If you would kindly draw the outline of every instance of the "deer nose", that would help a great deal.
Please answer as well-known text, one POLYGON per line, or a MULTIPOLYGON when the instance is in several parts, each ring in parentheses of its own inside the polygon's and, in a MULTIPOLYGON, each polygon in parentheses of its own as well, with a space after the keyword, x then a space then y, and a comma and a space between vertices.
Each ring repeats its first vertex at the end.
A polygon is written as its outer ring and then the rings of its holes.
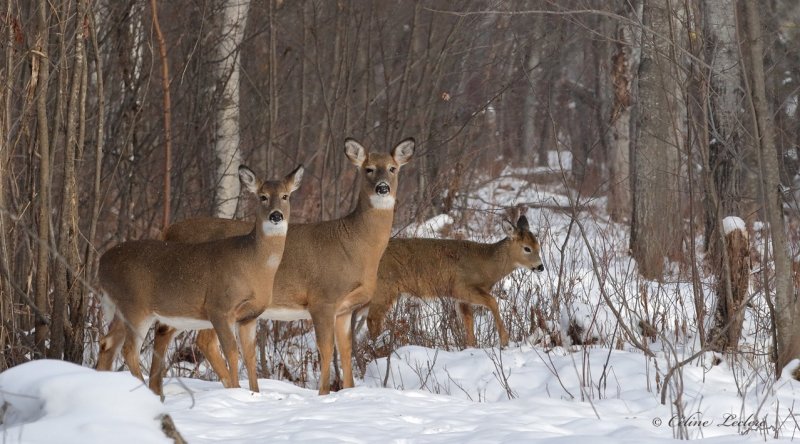
POLYGON ((384 182, 382 182, 377 185, 375 189, 376 193, 380 195, 384 195, 389 194, 390 190, 390 188, 388 184, 384 182))
POLYGON ((545 271, 544 270, 544 266, 545 265, 541 264, 534 268, 534 271, 541 272, 545 271))
POLYGON ((270 214, 269 219, 272 222, 276 224, 282 222, 284 219, 283 214, 277 211, 275 211, 270 214))

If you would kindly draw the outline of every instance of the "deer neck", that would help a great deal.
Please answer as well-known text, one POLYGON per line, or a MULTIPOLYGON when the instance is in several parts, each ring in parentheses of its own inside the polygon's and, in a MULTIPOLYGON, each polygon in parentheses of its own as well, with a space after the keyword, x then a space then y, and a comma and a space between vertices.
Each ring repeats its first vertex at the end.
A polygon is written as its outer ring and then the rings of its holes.
POLYGON ((494 267, 492 267, 492 273, 497 280, 498 280, 512 272, 517 268, 517 264, 510 260, 510 250, 513 244, 511 240, 507 237, 495 243, 490 245, 492 252, 491 256, 494 267))
POLYGON ((283 253, 288 223, 285 219, 281 223, 276 225, 269 221, 267 212, 260 209, 256 212, 256 219, 253 227, 249 235, 253 240, 257 254, 264 257, 270 257, 274 255, 278 255, 278 262, 280 261, 280 257, 283 253))
POLYGON ((376 202, 374 195, 362 192, 355 209, 347 216, 342 220, 348 230, 354 234, 363 238, 369 239, 371 244, 381 244, 385 247, 391 234, 394 214, 394 198, 392 197, 391 206, 386 202, 376 202))

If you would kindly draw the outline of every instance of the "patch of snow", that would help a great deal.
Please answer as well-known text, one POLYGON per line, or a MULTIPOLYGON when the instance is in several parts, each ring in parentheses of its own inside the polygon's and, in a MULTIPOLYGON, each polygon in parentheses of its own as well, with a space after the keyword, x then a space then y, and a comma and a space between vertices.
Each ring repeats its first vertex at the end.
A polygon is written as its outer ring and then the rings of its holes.
POLYGON ((745 222, 741 218, 734 216, 728 216, 722 220, 723 226, 724 235, 726 236, 732 232, 737 230, 747 233, 746 226, 745 222))
POLYGON ((4 443, 29 442, 78 443, 143 443, 170 442, 162 432, 159 417, 166 412, 158 397, 128 372, 100 372, 63 361, 51 360, 37 360, 13 367, 0 374, 0 401, 2 417, 0 428, 4 443))
POLYGON ((785 107, 785 111, 786 115, 790 117, 794 117, 798 106, 798 95, 793 95, 787 99, 785 107))
POLYGON ((548 167, 559 171, 562 167, 566 171, 572 170, 572 153, 569 151, 548 151, 548 167), (558 163, 560 158, 560 164, 558 163))
POLYGON ((441 230, 448 226, 453 224, 454 220, 449 214, 439 214, 420 224, 411 224, 402 231, 403 235, 406 237, 423 237, 425 238, 440 237, 441 230))

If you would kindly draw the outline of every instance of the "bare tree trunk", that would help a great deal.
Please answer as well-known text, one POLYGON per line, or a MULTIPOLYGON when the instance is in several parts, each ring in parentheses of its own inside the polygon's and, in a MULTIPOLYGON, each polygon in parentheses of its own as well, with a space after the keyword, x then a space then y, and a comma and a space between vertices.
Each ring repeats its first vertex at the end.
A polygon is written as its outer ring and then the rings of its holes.
MULTIPOLYGON (((521 152, 525 159, 530 160, 530 164, 535 164, 536 146, 538 139, 536 131, 536 120, 538 103, 537 96, 538 91, 536 80, 540 78, 542 69, 540 54, 542 49, 536 43, 530 43, 528 50, 525 71, 525 77, 527 86, 523 108, 523 129, 522 142, 523 148, 521 152)), ((542 16, 537 16, 536 23, 542 23, 542 16)))
MULTIPOLYGON (((12 77, 14 62, 14 34, 12 26, 6 26, 7 30, 4 40, 5 63, 3 67, 2 88, 0 92, 0 103, 2 103, 2 115, 0 119, 0 269, 8 273, 7 277, 0 275, 0 350, 8 350, 8 346, 13 343, 17 324, 13 311, 13 290, 11 281, 10 247, 11 239, 9 228, 11 223, 7 198, 7 189, 6 182, 10 176, 8 163, 11 147, 10 141, 11 121, 11 94, 13 82, 12 77)), ((12 16, 12 1, 7 1, 5 15, 9 20, 12 16)), ((10 365, 9 359, 0 359, 0 373, 10 365)))
MULTIPOLYGON (((86 249, 84 253, 84 275, 89 282, 94 282, 95 271, 95 260, 97 256, 96 238, 102 198, 102 175, 104 140, 106 116, 105 109, 105 92, 103 80, 104 71, 102 57, 99 48, 96 25, 93 11, 88 11, 90 35, 94 57, 95 71, 97 115, 96 129, 94 174, 92 186, 92 203, 90 215, 89 231, 87 237, 86 249)), ((82 287, 81 295, 83 303, 79 310, 72 319, 73 329, 83 328, 77 324, 80 320, 85 319, 88 305, 86 301, 90 292, 88 288, 82 287)), ((77 361, 79 348, 81 357, 83 346, 73 339, 73 349, 68 351, 70 360, 77 361)), ((84 337, 83 334, 74 336, 84 337)), ((86 70, 88 76, 88 66, 86 70)))
POLYGON ((92 46, 95 58, 95 75, 97 99, 97 118, 94 175, 92 191, 92 202, 91 217, 85 261, 87 269, 86 275, 91 282, 94 275, 93 270, 95 257, 97 252, 94 244, 96 235, 101 203, 102 193, 101 184, 102 174, 105 127, 106 118, 105 107, 105 90, 103 80, 103 62, 98 43, 96 23, 93 15, 90 11, 89 16, 91 20, 90 27, 92 46))
POLYGON ((55 288, 51 324, 49 357, 59 359, 64 357, 66 339, 73 327, 68 322, 68 312, 70 308, 79 309, 79 307, 69 307, 69 302, 72 298, 72 293, 76 291, 76 284, 80 285, 80 267, 77 248, 78 229, 77 212, 78 201, 75 164, 78 141, 78 128, 80 113, 80 95, 83 79, 85 58, 84 49, 84 18, 86 14, 86 0, 78 0, 77 8, 74 61, 66 115, 66 141, 64 149, 63 169, 64 181, 62 194, 61 217, 58 241, 58 253, 61 257, 56 262, 55 288))
POLYGON ((269 77, 268 84, 269 94, 268 98, 269 104, 269 125, 267 134, 268 138, 266 145, 267 152, 266 159, 267 159, 266 172, 267 176, 272 176, 276 168, 276 158, 278 131, 277 129, 278 115, 278 95, 277 91, 278 83, 277 76, 278 70, 277 65, 278 61, 277 46, 277 39, 276 3, 280 0, 267 0, 269 7, 269 62, 269 77))
POLYGON ((708 148, 703 150, 709 170, 704 173, 711 176, 706 182, 706 218, 705 239, 708 256, 717 278, 716 291, 717 300, 708 343, 714 351, 736 350, 742 326, 744 302, 749 281, 749 245, 746 229, 742 235, 737 232, 723 233, 722 218, 729 216, 742 216, 742 185, 745 155, 741 131, 742 119, 741 68, 736 38, 736 2, 732 0, 707 1, 703 5, 707 51, 706 57, 711 68, 708 101, 708 118, 707 138, 708 148))
MULTIPOLYGON (((48 279, 49 259, 49 235, 51 206, 50 201, 50 147, 48 121, 47 96, 49 81, 49 63, 50 65, 48 42, 48 19, 47 14, 50 4, 45 0, 39 0, 37 13, 38 23, 38 32, 36 44, 37 51, 32 53, 32 72, 38 71, 36 93, 37 133, 39 164, 38 235, 36 289, 34 301, 37 309, 45 313, 48 313, 49 283, 48 279)), ((35 324, 35 345, 37 353, 43 357, 46 353, 46 341, 48 337, 48 323, 37 317, 35 324)))
MULTIPOLYGON (((219 98, 220 103, 216 117, 217 130, 216 134, 215 151, 218 163, 217 170, 216 213, 218 217, 229 218, 234 217, 240 190, 237 169, 241 163, 240 142, 239 101, 239 49, 244 33, 249 7, 249 0, 227 0, 224 6, 223 22, 221 28, 222 38, 217 49, 217 64, 215 72, 218 83, 223 90, 219 98)), ((274 100, 270 97, 270 103, 274 100)))
POLYGON ((152 19, 159 50, 159 56, 161 61, 163 113, 164 125, 164 162, 163 197, 162 229, 166 229, 169 224, 171 211, 171 180, 172 158, 171 103, 169 67, 167 55, 167 48, 158 17, 158 10, 156 0, 151 0, 150 6, 151 6, 152 19))
MULTIPOLYGON (((609 210, 612 220, 619 222, 628 222, 631 217, 631 182, 630 171, 631 145, 632 93, 634 73, 638 71, 641 55, 641 48, 638 44, 641 40, 641 32, 639 27, 626 24, 620 22, 617 26, 617 49, 611 60, 611 76, 614 94, 611 116, 611 130, 613 142, 609 150, 609 210)), ((633 10, 629 12, 636 23, 640 21, 642 12, 642 2, 638 1, 633 4, 633 10)))
POLYGON ((787 242, 783 217, 783 197, 779 180, 778 153, 774 139, 774 129, 766 97, 761 23, 757 2, 744 1, 746 23, 744 37, 745 47, 750 58, 748 82, 750 99, 754 121, 753 131, 759 150, 759 157, 764 196, 764 206, 767 219, 769 223, 775 268, 775 322, 776 376, 779 377, 783 368, 793 359, 800 358, 800 301, 793 286, 791 262, 787 248, 787 242))
POLYGON ((655 0, 647 2, 643 11, 644 24, 650 28, 650 32, 643 33, 642 46, 642 57, 639 72, 639 91, 640 95, 636 147, 632 155, 633 173, 633 215, 631 227, 631 246, 633 257, 637 260, 640 274, 648 279, 663 279, 665 258, 676 259, 680 252, 682 227, 681 222, 679 176, 679 155, 685 142, 685 102, 682 91, 684 80, 673 45, 678 45, 680 36, 685 35, 679 28, 680 21, 671 15, 681 13, 682 7, 669 8, 669 0, 655 0))

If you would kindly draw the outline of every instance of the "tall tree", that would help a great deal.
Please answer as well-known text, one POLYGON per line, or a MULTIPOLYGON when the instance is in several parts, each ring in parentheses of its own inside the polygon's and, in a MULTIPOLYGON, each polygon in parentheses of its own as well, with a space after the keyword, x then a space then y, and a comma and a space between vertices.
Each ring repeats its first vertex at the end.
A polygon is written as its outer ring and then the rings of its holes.
POLYGON ((774 326, 775 330, 776 375, 780 376, 782 370, 791 360, 800 358, 800 302, 792 281, 792 271, 783 216, 783 195, 779 176, 778 153, 774 137, 774 128, 766 96, 761 23, 759 6, 756 2, 744 1, 745 19, 743 42, 749 57, 749 73, 748 77, 749 95, 754 124, 753 131, 759 152, 760 171, 762 183, 764 211, 770 226, 770 237, 775 268, 774 326))
MULTIPOLYGON (((3 37, 5 64, 0 69, 0 81, 2 85, 0 89, 0 150, 0 324, 0 350, 5 350, 8 345, 12 344, 17 322, 13 312, 13 299, 12 294, 10 253, 11 249, 11 237, 9 233, 11 221, 7 196, 8 190, 7 183, 11 169, 8 163, 11 147, 8 141, 11 125, 11 92, 13 83, 15 58, 14 43, 14 34, 12 26, 6 26, 7 32, 3 37)), ((4 13, 9 22, 13 16, 12 1, 7 1, 4 13)), ((0 372, 6 369, 9 364, 9 359, 0 359, 0 372)))
POLYGON ((686 110, 683 92, 685 76, 680 66, 677 46, 685 33, 682 29, 683 7, 668 0, 649 0, 644 3, 643 18, 645 28, 642 37, 642 49, 638 88, 639 100, 636 146, 632 153, 632 168, 633 212, 630 241, 633 257, 638 261, 640 275, 649 279, 662 279, 664 272, 665 258, 676 258, 680 252, 682 227, 681 222, 679 177, 680 157, 685 141, 686 110))
POLYGON ((742 206, 745 195, 743 184, 747 149, 742 134, 742 113, 743 103, 741 69, 736 36, 736 2, 732 0, 706 0, 703 4, 705 44, 705 57, 710 67, 709 76, 707 121, 708 147, 702 150, 706 166, 706 246, 710 253, 708 258, 716 275, 716 306, 714 310, 713 324, 709 333, 709 344, 714 350, 723 351, 729 348, 736 348, 742 328, 744 304, 748 287, 749 265, 746 231, 735 230, 725 234, 723 227, 723 218, 730 216, 743 217, 742 206))
MULTIPOLYGON (((85 34, 85 20, 87 5, 87 0, 78 0, 75 22, 75 49, 71 83, 69 87, 66 117, 66 132, 63 163, 63 180, 60 228, 58 235, 58 252, 60 256, 56 263, 55 288, 53 302, 49 357, 59 359, 63 358, 67 339, 71 339, 70 348, 74 342, 83 344, 83 325, 70 325, 68 313, 72 310, 80 312, 83 301, 73 295, 82 293, 77 288, 84 283, 80 275, 82 271, 79 262, 77 241, 78 237, 78 205, 76 169, 76 158, 80 136, 79 129, 81 90, 84 76, 85 60, 84 46, 85 34)), ((82 361, 83 355, 79 354, 78 359, 82 361)))
MULTIPOLYGON (((217 172, 216 213, 218 217, 233 218, 239 194, 239 182, 237 170, 241 162, 240 141, 239 104, 240 53, 239 49, 244 33, 250 0, 225 0, 223 7, 223 13, 221 27, 221 38, 218 45, 215 72, 219 88, 221 88, 216 116, 216 137, 214 149, 218 161, 217 172)), ((273 2, 270 0, 270 9, 273 2)))
MULTIPOLYGON (((628 222, 631 217, 631 186, 630 169, 631 147, 631 133, 634 75, 638 71, 641 54, 641 32, 640 27, 619 21, 617 25, 617 39, 616 50, 611 59, 611 77, 614 95, 611 116, 611 124, 612 142, 609 149, 609 212, 613 220, 619 222, 628 222)), ((632 10, 624 11, 638 23, 641 19, 642 1, 631 2, 632 10)))
MULTIPOLYGON (((49 242, 51 205, 50 198, 50 141, 49 137, 47 96, 50 64, 48 56, 49 28, 49 2, 45 0, 40 0, 37 4, 37 26, 36 51, 31 52, 31 61, 32 71, 37 73, 36 78, 36 91, 37 141, 39 160, 38 233, 36 287, 35 296, 35 308, 43 312, 47 312, 49 293, 49 268, 50 246, 49 242)), ((46 354, 46 341, 48 337, 48 320, 37 317, 35 328, 35 346, 38 353, 42 355, 46 354)))

